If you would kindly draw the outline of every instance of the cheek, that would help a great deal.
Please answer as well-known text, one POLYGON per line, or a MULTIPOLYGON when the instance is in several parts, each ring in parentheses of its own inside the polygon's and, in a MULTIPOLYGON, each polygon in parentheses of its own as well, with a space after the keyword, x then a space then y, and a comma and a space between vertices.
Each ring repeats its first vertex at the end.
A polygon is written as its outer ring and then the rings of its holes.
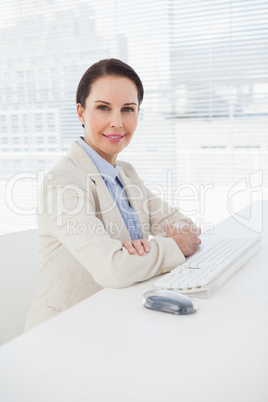
POLYGON ((128 128, 130 132, 131 130, 132 134, 135 130, 137 126, 138 121, 138 117, 135 116, 134 118, 132 117, 133 118, 129 119, 128 123, 128 128))
POLYGON ((96 129, 97 130, 101 128, 105 125, 104 119, 97 115, 93 114, 92 114, 89 119, 89 124, 92 129, 96 129))

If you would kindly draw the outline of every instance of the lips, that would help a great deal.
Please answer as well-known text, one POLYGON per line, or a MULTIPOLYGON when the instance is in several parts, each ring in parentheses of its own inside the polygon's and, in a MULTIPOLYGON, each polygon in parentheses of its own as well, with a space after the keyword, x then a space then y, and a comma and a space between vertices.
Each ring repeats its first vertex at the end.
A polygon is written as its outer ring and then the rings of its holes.
POLYGON ((110 135, 103 134, 104 137, 110 142, 119 142, 124 138, 126 134, 108 134, 110 135))

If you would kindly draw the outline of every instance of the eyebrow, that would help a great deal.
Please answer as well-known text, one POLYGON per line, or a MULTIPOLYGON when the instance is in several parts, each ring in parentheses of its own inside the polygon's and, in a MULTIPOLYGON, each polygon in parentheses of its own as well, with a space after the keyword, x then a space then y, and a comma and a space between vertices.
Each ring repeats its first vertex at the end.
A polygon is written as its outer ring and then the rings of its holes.
MULTIPOLYGON (((102 100, 98 100, 94 101, 94 103, 101 102, 99 103, 103 103, 109 105, 110 105, 110 103, 102 100)), ((136 105, 137 107, 137 104, 133 102, 129 102, 131 103, 127 103, 123 104, 127 106, 128 105, 136 105)))

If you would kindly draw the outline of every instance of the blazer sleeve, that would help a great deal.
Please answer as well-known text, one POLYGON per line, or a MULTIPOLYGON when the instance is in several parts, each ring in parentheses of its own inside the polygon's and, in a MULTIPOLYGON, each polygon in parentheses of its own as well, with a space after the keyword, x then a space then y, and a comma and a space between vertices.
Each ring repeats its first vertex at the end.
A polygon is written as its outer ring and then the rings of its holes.
POLYGON ((158 234, 164 233, 164 226, 167 224, 171 224, 177 228, 181 227, 189 218, 183 215, 180 211, 178 207, 173 207, 165 201, 150 191, 144 184, 143 180, 139 176, 135 169, 130 163, 126 162, 121 163, 121 164, 128 176, 131 177, 135 184, 138 185, 144 196, 145 201, 143 205, 143 209, 149 219, 149 225, 148 230, 142 230, 146 236, 150 235, 154 236, 158 234))
POLYGON ((171 224, 177 228, 181 227, 185 223, 187 222, 188 218, 181 213, 179 209, 171 206, 165 201, 158 197, 154 194, 147 188, 146 189, 148 206, 149 214, 150 230, 150 234, 154 236, 160 233, 164 233, 164 226, 167 225, 171 225, 171 224))
POLYGON ((65 186, 64 191, 61 191, 61 184, 54 181, 47 183, 45 178, 40 190, 38 219, 39 231, 45 235, 51 235, 59 241, 59 247, 66 247, 66 261, 61 262, 68 264, 68 252, 72 254, 90 273, 96 282, 103 287, 109 287, 116 288, 125 287, 171 270, 185 261, 185 257, 172 239, 158 234, 150 240, 151 251, 142 256, 136 255, 130 255, 122 245, 121 241, 110 237, 101 221, 96 214, 93 195, 85 191, 78 185, 65 186))

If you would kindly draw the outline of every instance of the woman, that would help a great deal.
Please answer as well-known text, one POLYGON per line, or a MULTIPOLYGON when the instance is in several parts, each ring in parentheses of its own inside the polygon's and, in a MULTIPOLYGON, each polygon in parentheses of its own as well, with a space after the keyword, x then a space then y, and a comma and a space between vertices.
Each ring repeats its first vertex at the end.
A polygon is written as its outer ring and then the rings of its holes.
POLYGON ((25 329, 33 327, 106 287, 125 287, 171 270, 184 261, 186 256, 191 255, 201 242, 199 238, 200 230, 193 230, 193 225, 177 210, 155 196, 145 187, 132 165, 126 162, 117 161, 118 154, 130 143, 138 122, 138 116, 143 97, 143 87, 139 77, 131 67, 117 59, 107 59, 94 64, 84 74, 77 88, 77 115, 85 130, 85 137, 73 142, 65 158, 59 161, 47 175, 41 186, 38 209, 38 221, 42 270, 43 279, 39 293, 29 313, 25 329), (154 236, 148 241, 148 235, 154 236))

